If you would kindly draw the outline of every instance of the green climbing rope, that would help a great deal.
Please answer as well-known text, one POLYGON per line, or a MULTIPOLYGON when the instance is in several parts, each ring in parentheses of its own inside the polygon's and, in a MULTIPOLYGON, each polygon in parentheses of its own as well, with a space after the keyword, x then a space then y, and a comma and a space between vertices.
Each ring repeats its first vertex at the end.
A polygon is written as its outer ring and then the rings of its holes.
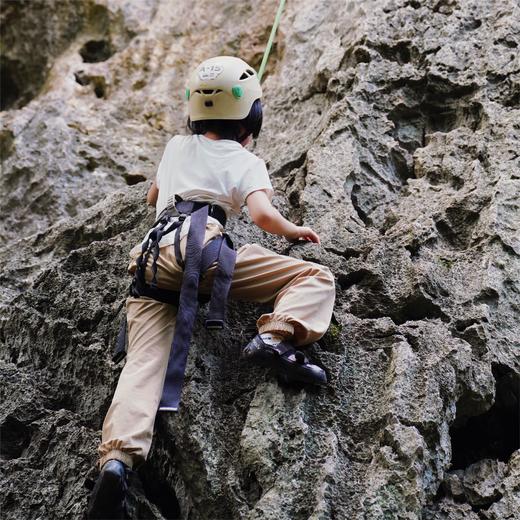
POLYGON ((271 49, 277 30, 281 17, 285 4, 285 0, 280 0, 280 2, 273 26, 271 31, 264 55, 258 73, 258 78, 260 82, 262 79, 271 49))

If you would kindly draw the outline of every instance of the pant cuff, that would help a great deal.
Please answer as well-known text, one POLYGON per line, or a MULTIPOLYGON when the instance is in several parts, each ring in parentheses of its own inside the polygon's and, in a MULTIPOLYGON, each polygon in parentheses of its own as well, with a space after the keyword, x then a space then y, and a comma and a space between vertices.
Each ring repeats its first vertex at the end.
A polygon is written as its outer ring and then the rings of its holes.
POLYGON ((277 333, 284 336, 289 337, 294 335, 294 326, 289 323, 281 321, 270 321, 259 326, 258 330, 260 334, 266 332, 277 333))
POLYGON ((133 460, 130 454, 124 452, 119 450, 110 450, 107 454, 100 458, 99 463, 99 467, 102 468, 105 463, 110 460, 115 459, 125 464, 132 469, 133 464, 133 460))

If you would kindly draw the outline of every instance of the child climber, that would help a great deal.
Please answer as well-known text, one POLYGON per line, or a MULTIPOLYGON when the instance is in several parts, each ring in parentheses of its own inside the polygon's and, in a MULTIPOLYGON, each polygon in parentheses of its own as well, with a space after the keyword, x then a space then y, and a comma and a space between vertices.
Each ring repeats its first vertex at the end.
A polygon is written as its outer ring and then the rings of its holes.
POLYGON ((177 411, 191 332, 198 299, 211 299, 206 326, 220 327, 223 319, 223 300, 227 294, 233 299, 273 304, 273 312, 261 315, 257 322, 258 334, 243 350, 241 356, 259 365, 272 367, 287 380, 323 385, 327 382, 324 371, 309 361, 302 351, 295 348, 317 341, 329 327, 335 295, 334 278, 327 267, 275 253, 255 244, 246 244, 234 252, 223 228, 228 217, 238 214, 246 203, 253 223, 267 232, 284 236, 290 241, 303 240, 319 243, 319 237, 312 229, 289 222, 271 204, 273 190, 264 161, 244 148, 259 134, 262 125, 261 88, 256 72, 241 59, 221 56, 202 62, 191 75, 187 92, 190 136, 173 136, 167 144, 154 181, 147 194, 147 202, 156 206, 158 220, 143 242, 132 249, 129 271, 135 274, 130 296, 127 300, 128 354, 110 407, 104 422, 99 450, 101 471, 91 496, 88 514, 91 519, 124 518, 128 470, 146 460, 151 443, 156 411, 177 411))

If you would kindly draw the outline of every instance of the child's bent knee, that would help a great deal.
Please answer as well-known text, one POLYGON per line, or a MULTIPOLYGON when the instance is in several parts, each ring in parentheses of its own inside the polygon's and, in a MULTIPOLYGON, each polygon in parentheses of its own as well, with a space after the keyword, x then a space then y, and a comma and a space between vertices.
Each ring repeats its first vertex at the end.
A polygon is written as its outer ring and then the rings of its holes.
POLYGON ((333 287, 335 284, 335 280, 334 276, 329 267, 317 263, 309 262, 312 267, 314 271, 315 276, 318 276, 322 280, 333 287))
POLYGON ((333 274, 329 267, 325 266, 321 266, 322 268, 322 273, 324 277, 326 277, 330 284, 334 286, 335 284, 335 279, 333 274))

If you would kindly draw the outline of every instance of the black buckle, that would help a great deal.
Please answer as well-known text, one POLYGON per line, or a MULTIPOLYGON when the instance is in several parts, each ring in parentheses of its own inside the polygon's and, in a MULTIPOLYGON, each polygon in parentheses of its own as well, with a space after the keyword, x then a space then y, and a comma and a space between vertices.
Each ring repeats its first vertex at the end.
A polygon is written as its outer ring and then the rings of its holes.
POLYGON ((219 221, 222 226, 225 227, 226 225, 227 219, 226 214, 222 207, 216 204, 210 204, 209 206, 208 215, 213 218, 214 218, 219 221))
POLYGON ((117 364, 118 363, 126 357, 127 353, 126 351, 120 351, 118 352, 112 356, 112 361, 117 364))
POLYGON ((224 327, 224 320, 218 319, 206 319, 205 322, 205 328, 208 329, 223 329, 224 327))

